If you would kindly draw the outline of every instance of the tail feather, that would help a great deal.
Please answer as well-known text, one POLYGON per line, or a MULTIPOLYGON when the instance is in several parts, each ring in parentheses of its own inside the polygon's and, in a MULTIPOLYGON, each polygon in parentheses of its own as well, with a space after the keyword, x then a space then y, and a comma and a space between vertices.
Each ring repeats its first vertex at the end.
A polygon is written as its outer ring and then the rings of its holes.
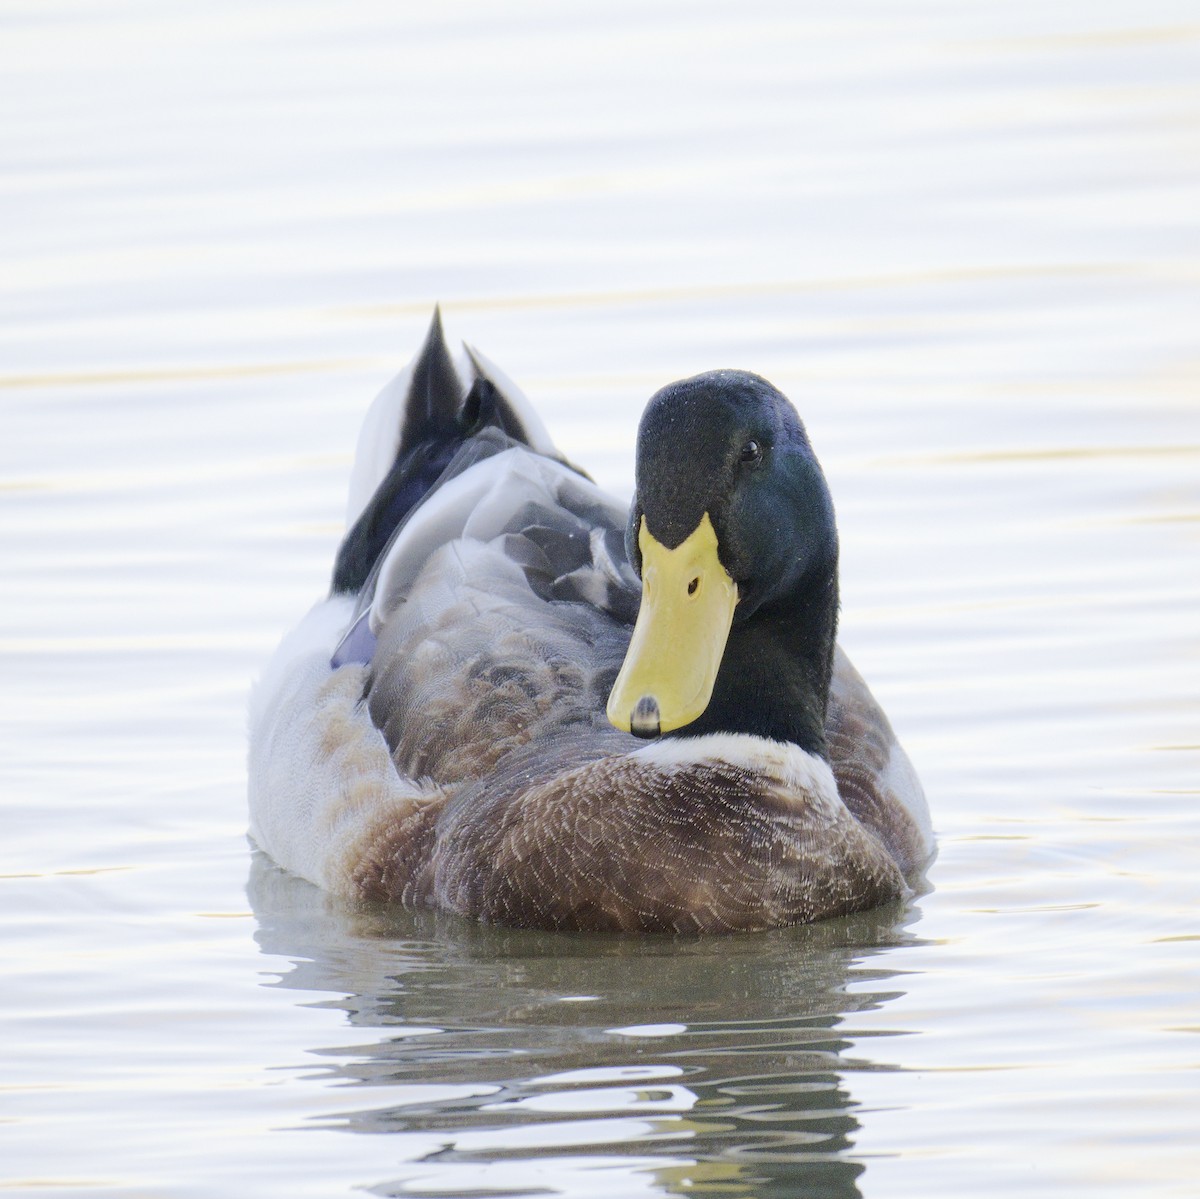
POLYGON ((489 421, 509 436, 540 453, 553 457, 559 456, 544 426, 522 391, 501 370, 474 347, 464 344, 463 348, 477 384, 482 383, 489 385, 492 402, 492 408, 489 421))
POLYGON ((435 309, 426 339, 411 366, 384 389, 368 413, 359 442, 350 505, 351 524, 336 557, 332 586, 334 594, 354 594, 361 590, 398 527, 439 481, 449 463, 467 441, 489 427, 539 453, 559 458, 547 433, 520 390, 476 350, 464 346, 471 385, 466 388, 446 343, 439 309, 435 309))
POLYGON ((400 432, 399 449, 401 456, 409 446, 456 437, 459 433, 458 414, 461 406, 463 385, 445 340, 439 306, 435 307, 431 323, 424 342, 414 362, 400 432))

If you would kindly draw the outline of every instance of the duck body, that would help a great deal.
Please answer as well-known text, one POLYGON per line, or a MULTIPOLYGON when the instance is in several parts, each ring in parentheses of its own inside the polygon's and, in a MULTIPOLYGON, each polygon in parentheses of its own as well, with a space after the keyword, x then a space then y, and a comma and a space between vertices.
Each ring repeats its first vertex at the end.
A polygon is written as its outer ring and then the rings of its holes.
POLYGON ((360 438, 345 535, 330 592, 283 641, 251 697, 250 778, 251 836, 280 865, 341 896, 433 907, 501 924, 574 930, 725 931, 768 928, 865 909, 902 896, 931 857, 933 842, 921 785, 866 685, 836 646, 836 542, 828 494, 795 413, 762 379, 720 371, 659 392, 642 422, 635 503, 628 511, 560 457, 519 391, 475 351, 456 368, 436 318, 417 361, 376 400, 360 438), (681 562, 686 583, 656 627, 642 589, 663 596, 681 562), (723 607, 716 649, 687 623, 710 603, 723 607))

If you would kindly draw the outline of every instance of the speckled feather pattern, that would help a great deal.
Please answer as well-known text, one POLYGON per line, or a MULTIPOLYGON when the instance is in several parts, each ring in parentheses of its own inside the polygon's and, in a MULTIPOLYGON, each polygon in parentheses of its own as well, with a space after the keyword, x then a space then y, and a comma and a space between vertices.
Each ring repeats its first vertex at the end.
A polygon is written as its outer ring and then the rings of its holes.
POLYGON ((758 929, 816 919, 874 906, 905 893, 904 877, 880 844, 838 801, 830 778, 822 788, 796 789, 770 764, 775 743, 764 743, 766 767, 754 768, 719 758, 715 738, 697 738, 668 764, 638 751, 606 757, 541 777, 516 770, 501 780, 464 788, 452 799, 405 819, 392 812, 347 850, 363 897, 421 903, 502 924, 567 929, 700 932, 758 929))

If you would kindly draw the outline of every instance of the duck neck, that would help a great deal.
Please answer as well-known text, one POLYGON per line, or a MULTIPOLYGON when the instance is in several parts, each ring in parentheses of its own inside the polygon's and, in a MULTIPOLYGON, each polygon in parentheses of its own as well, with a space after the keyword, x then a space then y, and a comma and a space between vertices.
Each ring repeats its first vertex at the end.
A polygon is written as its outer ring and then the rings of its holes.
POLYGON ((814 755, 828 760, 825 726, 836 633, 838 602, 836 554, 832 560, 810 570, 799 586, 774 603, 760 607, 749 619, 732 627, 711 700, 703 715, 676 735, 692 736, 718 732, 751 734, 794 744, 814 755))

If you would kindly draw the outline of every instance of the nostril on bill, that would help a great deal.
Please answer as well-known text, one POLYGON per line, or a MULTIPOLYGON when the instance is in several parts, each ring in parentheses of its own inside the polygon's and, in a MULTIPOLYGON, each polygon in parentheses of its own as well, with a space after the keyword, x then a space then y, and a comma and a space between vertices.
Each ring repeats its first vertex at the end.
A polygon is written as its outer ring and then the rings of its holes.
POLYGON ((659 736, 661 732, 661 718, 659 706, 654 696, 646 695, 639 699, 631 715, 630 724, 631 732, 636 736, 643 738, 654 738, 659 736))

